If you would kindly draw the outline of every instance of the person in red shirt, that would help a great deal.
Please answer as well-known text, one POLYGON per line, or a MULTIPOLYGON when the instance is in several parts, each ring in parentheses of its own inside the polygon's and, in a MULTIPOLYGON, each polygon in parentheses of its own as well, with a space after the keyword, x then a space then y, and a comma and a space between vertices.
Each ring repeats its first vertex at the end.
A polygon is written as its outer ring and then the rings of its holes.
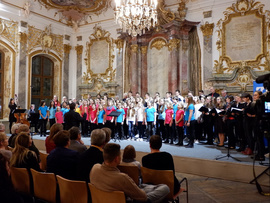
MULTIPOLYGON (((89 113, 90 128, 91 132, 89 133, 91 134, 92 131, 96 129, 97 129, 97 111, 96 104, 92 104, 90 114, 89 113)), ((89 108, 90 110, 90 107, 89 108)))
POLYGON ((56 115, 55 113, 56 123, 64 124, 63 123, 63 112, 61 111, 61 107, 59 106, 57 106, 56 115))
POLYGON ((88 127, 89 113, 88 109, 87 102, 88 101, 84 100, 82 105, 80 107, 81 116, 83 117, 83 120, 81 124, 82 126, 82 135, 85 137, 89 136, 88 135, 88 127))
POLYGON ((165 112, 166 114, 164 124, 166 132, 166 141, 165 139, 164 143, 169 143, 169 136, 171 139, 170 144, 173 144, 172 130, 173 116, 174 112, 172 108, 172 103, 168 102, 167 104, 167 108, 165 112))
POLYGON ((178 137, 178 143, 175 145, 183 146, 183 142, 184 128, 183 130, 184 122, 184 114, 183 105, 180 101, 178 104, 178 109, 176 113, 176 119, 175 117, 177 131, 178 137))

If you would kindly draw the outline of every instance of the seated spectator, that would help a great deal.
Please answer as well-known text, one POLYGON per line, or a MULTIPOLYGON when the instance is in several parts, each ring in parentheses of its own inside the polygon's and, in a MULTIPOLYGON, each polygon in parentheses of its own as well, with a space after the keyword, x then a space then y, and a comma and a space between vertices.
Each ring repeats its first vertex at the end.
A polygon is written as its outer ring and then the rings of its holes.
POLYGON ((162 201, 167 195, 169 192, 169 187, 163 184, 158 185, 154 185, 142 184, 140 189, 131 178, 127 174, 121 173, 117 167, 120 163, 121 159, 120 145, 113 143, 109 143, 105 145, 103 154, 104 162, 103 164, 95 164, 90 173, 90 179, 92 184, 99 189, 109 192, 116 191, 123 191, 126 196, 134 200, 145 202, 153 202, 157 203, 162 201))
POLYGON ((4 132, 5 134, 5 125, 2 123, 0 123, 0 132, 4 132))
POLYGON ((106 127, 105 127, 101 129, 105 132, 106 136, 105 143, 107 143, 111 140, 111 136, 112 132, 110 128, 106 127))
POLYGON ((5 156, 2 156, 4 155, 0 153, 0 199, 1 203, 12 203, 10 202, 22 203, 24 202, 22 198, 20 196, 14 189, 11 181, 10 174, 9 163, 5 156))
POLYGON ((75 151, 68 149, 69 145, 70 145, 69 132, 64 130, 60 130, 53 138, 53 140, 56 146, 56 148, 55 149, 51 151, 47 158, 47 172, 52 173, 56 173, 54 174, 59 175, 67 179, 74 180, 75 180, 76 174, 77 161, 79 156, 79 153, 75 151))
POLYGON ((81 133, 79 129, 79 128, 74 126, 70 130, 69 128, 70 140, 70 144, 69 149, 79 152, 81 154, 87 150, 86 146, 85 146, 83 141, 81 139, 81 133))
POLYGON ((1 154, 9 161, 10 161, 12 154, 12 152, 11 151, 7 149, 8 144, 8 140, 7 136, 4 132, 0 132, 0 154, 1 154))
POLYGON ((18 123, 16 123, 12 125, 11 130, 11 136, 9 138, 8 142, 10 147, 14 148, 15 144, 14 146, 15 143, 15 138, 14 141, 13 140, 14 136, 16 139, 17 134, 18 136, 18 131, 17 133, 19 126, 22 124, 18 123))
POLYGON ((32 141, 31 136, 28 134, 30 133, 22 132, 16 137, 15 144, 15 146, 13 150, 13 152, 10 163, 11 166, 19 168, 31 168, 37 171, 41 171, 39 164, 39 161, 37 156, 36 153, 29 149, 30 145, 31 147, 32 141))
POLYGON ((180 189, 180 185, 179 182, 176 177, 175 174, 174 164, 172 155, 166 152, 161 152, 160 149, 162 145, 162 141, 159 135, 152 135, 150 139, 150 145, 151 153, 147 155, 145 155, 142 159, 142 166, 150 169, 161 170, 173 170, 174 176, 174 194, 176 194, 178 193, 180 189))
POLYGON ((90 148, 85 151, 80 157, 77 169, 77 178, 80 180, 90 182, 89 177, 90 172, 93 166, 97 163, 103 163, 103 147, 105 146, 106 142, 106 136, 105 131, 104 131, 100 129, 96 129, 92 131, 91 136, 91 144, 90 148))
POLYGON ((135 160, 136 156, 136 152, 134 146, 130 145, 127 145, 124 150, 123 155, 122 161, 121 165, 134 165, 138 167, 140 170, 141 166, 140 162, 135 160))
POLYGON ((46 137, 45 143, 46 151, 48 154, 56 147, 54 141, 53 143, 53 138, 59 131, 63 130, 63 125, 59 123, 55 123, 55 125, 54 123, 50 129, 50 133, 48 137, 46 137))

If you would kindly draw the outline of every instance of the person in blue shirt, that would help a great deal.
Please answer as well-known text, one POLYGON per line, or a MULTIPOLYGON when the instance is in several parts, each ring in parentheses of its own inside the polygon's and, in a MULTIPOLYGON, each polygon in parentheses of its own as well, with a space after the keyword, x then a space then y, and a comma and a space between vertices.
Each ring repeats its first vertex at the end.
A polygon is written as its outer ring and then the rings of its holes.
POLYGON ((160 99, 159 101, 158 114, 158 125, 157 125, 158 127, 157 134, 161 136, 164 140, 165 138, 165 126, 164 128, 165 114, 166 108, 164 99, 160 99))
POLYGON ((48 109, 49 117, 50 127, 52 127, 52 126, 55 122, 55 115, 56 111, 55 102, 52 100, 50 103, 50 105, 48 109))
MULTIPOLYGON (((173 97, 172 102, 173 100, 173 113, 174 111, 173 116, 172 131, 172 139, 174 139, 178 136, 175 135, 177 135, 176 131, 176 127, 175 123, 176 123, 175 121, 176 113, 178 109, 178 97, 174 96, 176 97, 173 97)), ((173 144, 173 140, 171 140, 171 144, 173 144)))
POLYGON ((155 126, 156 122, 156 115, 155 117, 156 110, 150 101, 148 101, 147 104, 147 108, 145 110, 145 116, 144 123, 146 126, 147 139, 149 142, 149 138, 153 135, 153 127, 155 126))
POLYGON ((40 104, 40 106, 38 110, 39 112, 40 118, 39 116, 40 126, 40 136, 42 137, 43 134, 46 138, 46 126, 48 118, 48 107, 47 107, 45 102, 43 99, 40 104))
POLYGON ((119 138, 122 139, 123 133, 124 135, 123 131, 123 127, 124 119, 125 112, 123 108, 122 109, 122 105, 123 104, 119 103, 118 104, 117 108, 118 106, 117 112, 118 112, 122 113, 117 117, 116 122, 117 130, 119 138))
POLYGON ((186 101, 188 105, 185 111, 185 125, 187 128, 187 135, 189 139, 189 142, 186 148, 193 148, 194 146, 195 130, 195 125, 196 121, 194 116, 195 110, 193 98, 192 96, 188 96, 186 101))
POLYGON ((104 127, 104 118, 105 112, 103 106, 104 105, 99 104, 98 109, 97 115, 98 127, 100 129, 104 127))

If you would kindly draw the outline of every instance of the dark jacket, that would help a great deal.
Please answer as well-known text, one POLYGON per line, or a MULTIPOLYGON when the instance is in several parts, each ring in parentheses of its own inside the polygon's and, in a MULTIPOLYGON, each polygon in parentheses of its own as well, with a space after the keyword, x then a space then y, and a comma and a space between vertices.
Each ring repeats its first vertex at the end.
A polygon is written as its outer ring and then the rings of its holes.
POLYGON ((65 113, 64 117, 65 125, 65 130, 68 130, 74 126, 79 127, 81 121, 83 121, 83 118, 79 115, 80 114, 76 112, 73 110, 68 111, 70 112, 65 113))

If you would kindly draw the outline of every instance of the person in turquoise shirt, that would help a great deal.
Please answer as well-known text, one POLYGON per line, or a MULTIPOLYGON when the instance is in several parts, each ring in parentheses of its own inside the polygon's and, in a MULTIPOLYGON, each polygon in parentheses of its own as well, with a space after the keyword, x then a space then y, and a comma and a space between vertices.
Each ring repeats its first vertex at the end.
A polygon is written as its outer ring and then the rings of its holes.
POLYGON ((43 134, 46 138, 46 126, 48 118, 48 107, 47 107, 45 102, 43 99, 40 104, 40 106, 38 110, 39 112, 40 118, 39 116, 40 126, 40 136, 42 137, 43 134))
POLYGON ((120 103, 119 102, 117 112, 118 112, 122 113, 117 117, 116 122, 117 130, 119 138, 122 139, 122 135, 124 134, 123 132, 123 128, 124 118, 125 112, 123 108, 122 109, 122 104, 120 103))
POLYGON ((156 123, 156 115, 155 117, 156 110, 152 104, 153 103, 149 101, 148 103, 147 101, 147 108, 145 110, 145 117, 144 122, 146 126, 147 130, 147 140, 149 141, 150 138, 153 134, 153 129, 156 123))
POLYGON ((189 142, 186 148, 192 148, 194 147, 195 129, 195 125, 196 121, 194 116, 195 110, 193 98, 192 96, 188 96, 187 99, 187 103, 188 103, 187 107, 185 111, 185 125, 187 128, 187 135, 189 139, 189 142))
POLYGON ((55 102, 52 100, 50 103, 50 107, 48 108, 49 116, 50 127, 52 127, 52 126, 55 122, 55 115, 56 111, 55 102))
POLYGON ((97 117, 98 125, 99 130, 100 129, 104 127, 104 118, 105 112, 103 106, 100 104, 98 107, 97 117))

